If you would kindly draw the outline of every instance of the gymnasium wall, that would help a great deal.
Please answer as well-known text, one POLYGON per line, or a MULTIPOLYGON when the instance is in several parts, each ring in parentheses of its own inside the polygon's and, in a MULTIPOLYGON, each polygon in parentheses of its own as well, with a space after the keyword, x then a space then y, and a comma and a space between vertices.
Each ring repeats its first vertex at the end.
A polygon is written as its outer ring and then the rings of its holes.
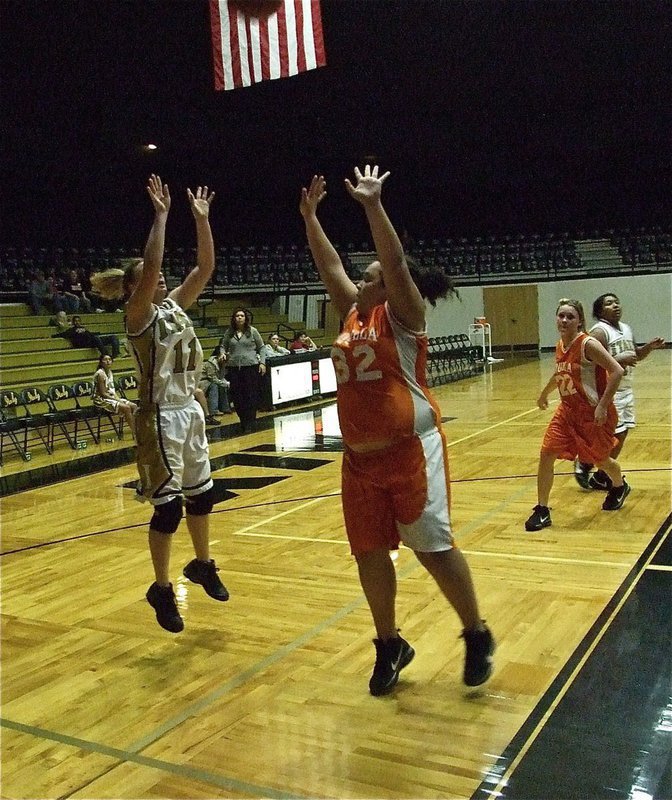
MULTIPOLYGON (((557 302, 562 296, 580 300, 584 305, 588 324, 592 319, 592 302, 601 294, 614 291, 623 302, 623 319, 632 327, 638 342, 647 341, 655 336, 662 336, 668 343, 672 341, 672 274, 663 274, 584 279, 538 283, 538 302, 540 347, 549 348, 554 346, 558 338, 554 314, 557 302)), ((428 336, 439 336, 465 332, 474 318, 484 314, 483 286, 460 287, 460 298, 438 302, 435 310, 428 306, 428 336)))

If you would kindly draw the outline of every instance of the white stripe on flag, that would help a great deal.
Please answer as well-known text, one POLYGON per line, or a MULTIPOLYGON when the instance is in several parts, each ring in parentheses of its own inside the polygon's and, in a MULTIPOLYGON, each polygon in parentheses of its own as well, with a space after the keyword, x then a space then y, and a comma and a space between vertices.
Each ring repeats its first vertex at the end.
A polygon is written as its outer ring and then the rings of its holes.
POLYGON ((307 69, 313 69, 317 67, 313 29, 312 12, 312 5, 310 0, 303 0, 303 31, 302 35, 307 69))
MULTIPOLYGON (((220 44, 221 52, 225 54, 230 51, 230 41, 231 33, 229 19, 228 8, 226 4, 223 7, 220 3, 220 15, 221 37, 220 44)), ((224 75, 224 89, 231 89, 235 86, 232 66, 232 62, 230 58, 225 57, 221 59, 224 75)))
POLYGON ((210 0, 211 18, 215 67, 215 89, 231 89, 250 86, 264 80, 296 75, 305 69, 310 70, 325 64, 321 22, 317 0, 282 0, 279 10, 265 18, 243 13, 237 5, 227 0, 210 0), (298 30, 297 8, 302 17, 298 30), (268 53, 263 51, 268 37, 268 53), (312 18, 314 10, 318 17, 312 18))
POLYGON ((268 24, 269 42, 269 55, 270 79, 276 79, 281 77, 281 71, 279 45, 279 36, 278 19, 277 14, 269 18, 268 24))
POLYGON ((263 80, 261 56, 261 45, 260 36, 259 19, 255 17, 250 17, 250 45, 252 53, 253 71, 254 82, 259 82, 263 80))
POLYGON ((287 66, 288 75, 292 76, 298 74, 297 42, 296 19, 295 13, 294 0, 285 0, 287 38, 288 63, 287 66))
POLYGON ((240 48, 239 57, 241 72, 241 80, 242 86, 250 86, 253 82, 251 78, 250 67, 248 59, 248 46, 247 31, 245 21, 245 16, 239 11, 236 12, 236 18, 239 41, 240 48))

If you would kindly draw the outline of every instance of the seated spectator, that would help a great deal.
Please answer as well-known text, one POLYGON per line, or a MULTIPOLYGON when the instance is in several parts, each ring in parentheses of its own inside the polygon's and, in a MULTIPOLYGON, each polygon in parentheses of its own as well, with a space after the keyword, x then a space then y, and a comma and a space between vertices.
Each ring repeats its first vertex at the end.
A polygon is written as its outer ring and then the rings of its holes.
POLYGON ((54 288, 51 281, 47 280, 43 272, 39 270, 32 277, 29 287, 29 303, 34 314, 39 315, 45 309, 52 314, 62 309, 56 307, 54 300, 54 288))
POLYGON ((317 349, 317 347, 311 338, 307 334, 305 331, 298 331, 295 340, 290 344, 290 352, 297 352, 312 351, 317 349))
POLYGON ((57 328, 58 332, 62 332, 68 329, 70 325, 68 318, 65 311, 58 311, 50 319, 48 324, 57 328))
POLYGON ((222 347, 218 346, 214 348, 211 357, 203 362, 201 376, 199 382, 199 387, 204 393, 207 401, 206 418, 206 424, 218 424, 220 420, 216 417, 218 413, 232 413, 228 395, 230 384, 225 377, 226 353, 222 347))
POLYGON ((137 409, 137 405, 131 401, 117 397, 111 366, 114 360, 108 355, 103 353, 99 360, 97 369, 93 377, 92 401, 94 405, 107 411, 124 417, 135 440, 135 420, 134 415, 137 409))
POLYGON ((52 338, 60 337, 69 341, 74 348, 93 348, 98 350, 101 356, 107 354, 106 346, 110 347, 112 358, 116 358, 120 351, 120 345, 119 338, 114 334, 101 334, 92 332, 86 329, 77 315, 72 316, 71 325, 68 327, 63 324, 66 319, 65 312, 61 311, 56 314, 55 321, 56 326, 59 330, 52 338))
POLYGON ((81 310, 86 313, 92 312, 92 302, 85 292, 83 284, 77 269, 71 269, 69 273, 68 279, 66 283, 66 287, 70 295, 78 298, 79 308, 73 310, 81 310))
POLYGON ((265 354, 266 359, 282 356, 290 354, 290 350, 280 345, 280 336, 276 333, 272 333, 268 338, 268 342, 263 346, 262 350, 265 354))
POLYGON ((78 297, 67 289, 68 280, 61 275, 57 275, 53 269, 48 276, 48 280, 50 280, 53 288, 54 296, 54 307, 56 311, 64 310, 67 313, 77 313, 80 309, 80 305, 78 297))

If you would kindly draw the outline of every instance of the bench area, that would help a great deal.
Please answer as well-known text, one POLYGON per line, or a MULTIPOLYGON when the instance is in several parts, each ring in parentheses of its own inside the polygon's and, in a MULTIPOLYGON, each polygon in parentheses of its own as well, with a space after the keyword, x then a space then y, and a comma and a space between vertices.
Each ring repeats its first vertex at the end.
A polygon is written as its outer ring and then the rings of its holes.
MULTIPOLYGON (((50 455, 60 446, 75 450, 129 437, 120 417, 113 416, 93 406, 91 400, 92 379, 100 356, 95 348, 75 348, 63 338, 52 338, 58 329, 51 324, 49 315, 33 315, 27 303, 0 304, 0 465, 8 459, 31 460, 34 451, 50 455)), ((113 370, 119 395, 132 400, 137 399, 137 382, 134 375, 134 364, 126 345, 123 312, 80 314, 82 324, 93 333, 115 334, 121 343, 121 352, 114 361, 113 370)), ((206 307, 195 307, 190 313, 207 359, 228 326, 236 302, 217 300, 206 307)), ((276 314, 266 307, 250 308, 255 326, 265 340, 272 333, 278 333, 284 342, 291 342, 302 323, 291 323, 282 315, 276 314)), ((310 330, 309 334, 319 346, 332 340, 323 330, 310 330)))

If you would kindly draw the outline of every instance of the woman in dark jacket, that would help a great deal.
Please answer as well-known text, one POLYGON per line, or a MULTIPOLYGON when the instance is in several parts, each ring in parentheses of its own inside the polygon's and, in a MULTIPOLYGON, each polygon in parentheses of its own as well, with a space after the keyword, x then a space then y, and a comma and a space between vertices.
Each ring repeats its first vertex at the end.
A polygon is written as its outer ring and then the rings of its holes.
POLYGON ((257 329, 251 325, 251 313, 246 309, 237 307, 232 314, 229 328, 219 342, 227 356, 227 376, 230 383, 230 398, 239 417, 243 432, 250 432, 253 428, 260 396, 260 375, 264 376, 266 369, 262 338, 257 329))

